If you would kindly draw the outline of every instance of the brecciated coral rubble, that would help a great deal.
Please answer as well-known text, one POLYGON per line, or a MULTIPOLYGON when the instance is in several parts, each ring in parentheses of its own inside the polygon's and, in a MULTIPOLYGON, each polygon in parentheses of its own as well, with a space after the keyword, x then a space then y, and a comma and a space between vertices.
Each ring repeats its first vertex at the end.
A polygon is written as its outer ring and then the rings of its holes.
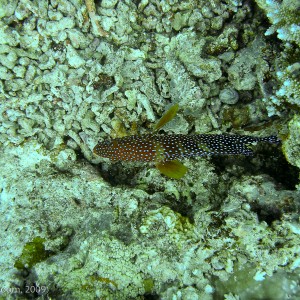
POLYGON ((265 11, 267 16, 271 23, 271 25, 265 33, 266 37, 276 33, 278 39, 283 41, 282 46, 284 50, 281 56, 277 59, 276 66, 276 77, 279 82, 277 90, 272 94, 266 93, 265 103, 266 102, 269 115, 278 114, 284 105, 285 101, 293 105, 300 106, 300 83, 299 79, 300 65, 300 20, 299 13, 300 5, 298 0, 284 0, 281 2, 274 0, 256 0, 259 6, 265 11))
MULTIPOLYGON (((271 23, 271 25, 265 33, 266 36, 277 35, 277 38, 282 41, 282 46, 283 50, 281 55, 277 58, 275 66, 276 77, 278 81, 277 89, 270 93, 265 93, 265 97, 264 101, 266 105, 269 115, 280 114, 280 111, 288 106, 294 108, 300 107, 300 82, 299 78, 300 70, 300 20, 299 13, 300 5, 299 1, 293 1, 284 0, 281 2, 274 0, 256 0, 259 6, 265 11, 267 16, 271 23)), ((290 120, 289 125, 288 137, 284 142, 283 151, 288 161, 299 168, 299 162, 297 156, 299 149, 300 140, 298 132, 299 126, 299 116, 297 115, 290 120)))
POLYGON ((109 36, 100 37, 89 32, 90 18, 83 2, 33 1, 24 0, 19 2, 11 1, 8 6, 3 6, 0 33, 0 53, 1 57, 0 78, 2 124, 1 129, 1 142, 21 143, 27 138, 36 137, 50 148, 56 148, 66 142, 72 149, 80 149, 88 159, 92 159, 91 149, 98 139, 108 135, 117 136, 121 131, 120 123, 130 132, 132 123, 147 120, 153 122, 165 107, 168 98, 185 108, 185 113, 193 118, 200 115, 207 116, 208 122, 215 130, 222 125, 216 121, 222 104, 219 98, 221 87, 229 89, 235 88, 245 90, 253 89, 257 80, 267 70, 249 64, 253 55, 258 59, 264 55, 260 52, 251 54, 252 49, 259 51, 255 43, 247 50, 250 56, 246 63, 242 58, 243 52, 235 58, 230 54, 238 48, 237 38, 239 29, 245 35, 245 44, 249 42, 246 33, 254 29, 252 25, 243 26, 241 21, 247 18, 247 7, 240 7, 240 2, 230 1, 226 4, 219 3, 200 5, 188 1, 171 3, 162 1, 158 3, 142 2, 137 6, 132 2, 125 3, 121 1, 108 4, 104 1, 97 9, 96 22, 109 36), (229 25, 224 24, 234 11, 235 21, 229 25), (230 82, 226 82, 222 69, 228 68, 230 82), (176 34, 170 35, 171 30, 176 34))
POLYGON ((285 140, 283 146, 283 152, 285 155, 287 160, 292 164, 296 166, 300 169, 300 158, 299 160, 300 154, 300 117, 299 115, 295 115, 291 121, 290 121, 288 126, 289 130, 289 132, 288 136, 285 140))
POLYGON ((261 293, 273 299, 279 291, 281 299, 297 295, 299 288, 293 285, 293 274, 300 266, 298 245, 300 230, 294 206, 299 206, 299 194, 284 190, 276 191, 271 178, 267 176, 245 176, 235 182, 222 202, 218 191, 212 189, 219 183, 210 163, 200 160, 194 167, 201 169, 200 177, 186 178, 178 185, 165 178, 152 194, 137 188, 112 187, 103 180, 91 165, 84 161, 76 159, 76 155, 63 148, 56 156, 37 142, 32 141, 20 146, 2 149, 0 157, 1 174, 7 173, 2 180, 0 218, 6 222, 6 230, 0 232, 5 260, 1 260, 1 281, 3 289, 13 285, 21 288, 23 284, 22 272, 27 272, 26 285, 45 287, 50 298, 56 295, 71 296, 75 299, 94 299, 95 295, 117 299, 141 299, 145 293, 158 294, 163 299, 184 299, 192 296, 196 299, 212 299, 215 293, 228 294, 232 292, 241 293, 248 299, 253 299, 255 293, 261 293), (193 219, 173 210, 170 206, 185 198, 186 205, 190 205, 193 219), (270 226, 268 217, 274 217, 274 212, 280 211, 284 208, 281 221, 277 220, 270 226), (279 271, 286 280, 271 275, 279 271), (206 170, 214 181, 207 182, 206 170), (238 286, 232 283, 233 277, 240 282, 238 286), (57 157, 63 157, 64 165, 58 161, 57 157), (263 219, 257 219, 258 210, 263 219))

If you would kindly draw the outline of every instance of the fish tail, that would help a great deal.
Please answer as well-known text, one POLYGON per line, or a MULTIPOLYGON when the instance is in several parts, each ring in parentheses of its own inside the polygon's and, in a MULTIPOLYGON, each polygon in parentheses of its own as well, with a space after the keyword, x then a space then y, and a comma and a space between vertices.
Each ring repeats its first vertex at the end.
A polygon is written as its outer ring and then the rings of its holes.
POLYGON ((276 136, 270 136, 261 138, 260 139, 259 141, 266 142, 268 143, 275 144, 279 145, 281 142, 281 140, 276 136))
POLYGON ((243 135, 196 135, 195 140, 197 143, 198 148, 197 155, 201 156, 204 155, 244 155, 249 156, 253 155, 252 145, 258 142, 266 142, 275 144, 279 144, 280 140, 276 136, 262 137, 263 138, 243 135))

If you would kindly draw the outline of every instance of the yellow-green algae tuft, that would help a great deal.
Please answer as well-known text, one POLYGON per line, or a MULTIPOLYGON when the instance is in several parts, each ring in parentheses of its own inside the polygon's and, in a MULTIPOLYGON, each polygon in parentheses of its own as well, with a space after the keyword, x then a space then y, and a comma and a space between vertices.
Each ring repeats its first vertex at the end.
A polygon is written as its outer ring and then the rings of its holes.
POLYGON ((22 254, 20 256, 16 261, 14 265, 14 267, 20 270, 24 269, 25 268, 31 268, 36 264, 45 260, 49 257, 51 256, 52 252, 47 250, 46 250, 44 245, 45 239, 44 239, 40 237, 35 237, 32 241, 27 243, 23 248, 22 254))

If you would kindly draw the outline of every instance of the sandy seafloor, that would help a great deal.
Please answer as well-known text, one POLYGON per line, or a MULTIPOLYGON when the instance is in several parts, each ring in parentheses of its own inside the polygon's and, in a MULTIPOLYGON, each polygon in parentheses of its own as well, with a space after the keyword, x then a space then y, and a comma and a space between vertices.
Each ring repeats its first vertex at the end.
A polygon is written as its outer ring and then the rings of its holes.
POLYGON ((299 181, 300 153, 299 79, 300 69, 300 47, 299 3, 293 0, 278 2, 272 0, 242 1, 235 0, 187 1, 144 0, 140 1, 42 0, 0 0, 0 182, 1 186, 0 201, 0 299, 168 299, 172 300, 257 299, 269 300, 300 299, 299 273, 300 267, 299 181), (151 163, 135 162, 114 162, 94 155, 92 151, 97 142, 128 135, 149 133, 164 112, 177 102, 180 108, 177 116, 161 130, 159 134, 235 134, 261 137, 275 135, 283 141, 280 145, 261 143, 251 146, 254 156, 212 156, 180 160, 189 170, 181 180, 166 178, 151 163))

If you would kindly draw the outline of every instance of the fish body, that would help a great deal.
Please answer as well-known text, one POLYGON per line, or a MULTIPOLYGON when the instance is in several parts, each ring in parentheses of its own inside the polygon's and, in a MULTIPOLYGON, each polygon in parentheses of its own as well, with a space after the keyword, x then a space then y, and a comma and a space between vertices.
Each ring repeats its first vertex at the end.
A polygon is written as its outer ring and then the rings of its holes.
POLYGON ((113 161, 132 161, 155 162, 162 162, 171 161, 176 159, 189 158, 199 156, 222 155, 252 155, 253 151, 248 146, 254 143, 260 142, 279 143, 279 139, 275 136, 265 137, 264 138, 241 135, 223 135, 203 134, 191 135, 173 134, 169 135, 153 134, 148 134, 144 135, 134 135, 126 137, 114 139, 97 144, 94 149, 94 154, 111 159, 113 161))
POLYGON ((162 135, 157 133, 165 124, 174 118, 179 108, 178 104, 175 104, 163 115, 154 128, 154 134, 136 135, 113 139, 98 143, 93 150, 96 155, 110 159, 113 161, 131 161, 154 162, 158 170, 163 174, 172 178, 179 179, 183 177, 187 171, 187 167, 178 161, 178 159, 200 156, 221 155, 252 155, 251 144, 259 142, 265 142, 279 144, 280 140, 275 136, 263 137, 264 138, 241 135, 215 134, 208 134, 186 135, 178 134, 162 135))

